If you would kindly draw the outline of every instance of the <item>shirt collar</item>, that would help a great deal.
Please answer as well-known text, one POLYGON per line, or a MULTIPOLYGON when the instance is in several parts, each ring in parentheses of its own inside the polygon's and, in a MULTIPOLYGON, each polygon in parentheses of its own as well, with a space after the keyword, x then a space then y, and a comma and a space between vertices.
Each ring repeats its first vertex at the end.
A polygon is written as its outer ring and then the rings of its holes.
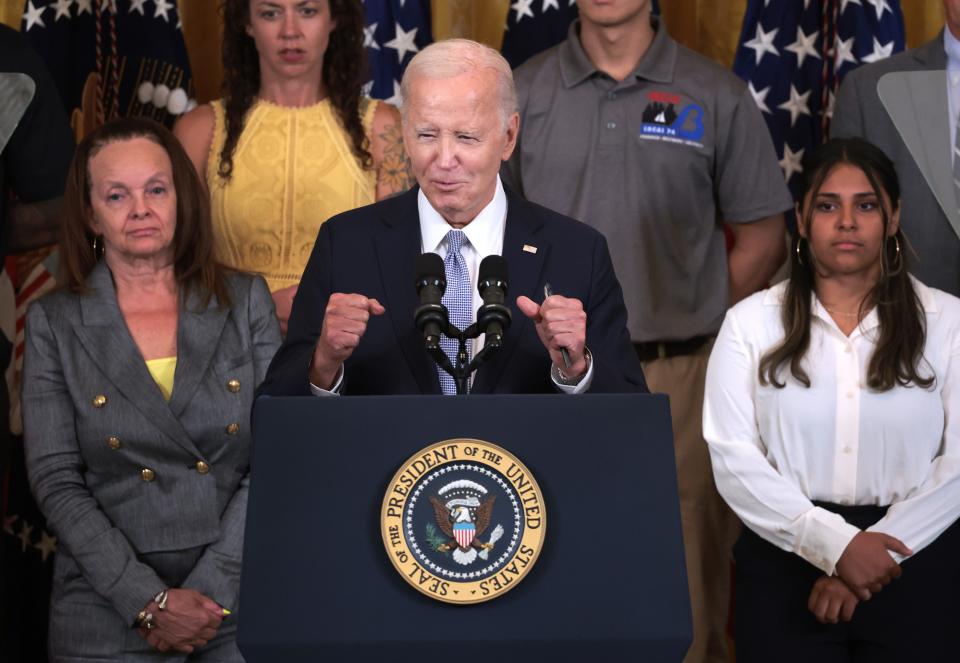
MULTIPOLYGON (((499 175, 497 175, 495 192, 492 200, 479 212, 475 218, 462 229, 470 243, 480 257, 501 253, 507 208, 507 199, 499 175)), ((444 256, 446 251, 444 240, 451 227, 438 211, 433 206, 420 188, 417 198, 421 236, 421 249, 425 252, 433 252, 444 256)))
MULTIPOLYGON (((843 335, 832 316, 815 294, 811 294, 812 300, 811 315, 816 318, 820 319, 821 323, 843 335)), ((850 334, 849 338, 853 338, 857 334, 863 334, 878 327, 879 325, 879 318, 875 307, 871 308, 860 322, 857 328, 850 334)))
POLYGON ((960 41, 952 33, 948 28, 943 29, 943 38, 944 48, 947 58, 947 69, 954 70, 960 69, 960 41))
POLYGON ((932 289, 927 286, 915 278, 911 277, 912 284, 925 313, 937 313, 939 309, 932 289))
MULTIPOLYGON (((677 48, 676 43, 670 38, 659 16, 651 16, 651 24, 655 31, 655 36, 650 46, 634 70, 633 76, 639 79, 663 83, 673 82, 677 48)), ((580 41, 580 20, 576 19, 570 26, 567 39, 559 46, 559 59, 562 78, 566 87, 573 87, 599 71, 586 54, 580 41)))
MULTIPOLYGON (((919 280, 911 276, 910 278, 918 299, 925 314, 934 314, 939 311, 933 291, 919 280)), ((766 290, 762 303, 767 306, 781 306, 786 293, 786 280, 766 290)), ((812 297, 811 315, 820 318, 831 327, 836 327, 832 317, 819 300, 814 293, 812 297)), ((879 320, 875 306, 861 322, 860 327, 861 333, 879 327, 879 320)))

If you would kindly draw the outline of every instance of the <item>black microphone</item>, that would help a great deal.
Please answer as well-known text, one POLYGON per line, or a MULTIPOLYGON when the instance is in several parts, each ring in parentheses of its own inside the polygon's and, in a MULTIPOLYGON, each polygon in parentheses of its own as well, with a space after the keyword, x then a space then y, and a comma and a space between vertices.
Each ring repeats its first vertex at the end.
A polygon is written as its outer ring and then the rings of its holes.
POLYGON ((446 330, 448 326, 448 311, 442 303, 442 299, 446 286, 444 261, 436 254, 428 252, 418 255, 415 262, 415 286, 419 297, 420 305, 415 312, 415 326, 424 333, 425 347, 429 352, 439 348, 440 335, 442 330, 446 330))
POLYGON ((478 289, 483 301, 477 315, 477 322, 480 328, 484 330, 485 336, 485 345, 491 345, 497 347, 501 344, 503 333, 509 328, 511 321, 511 310, 505 304, 506 295, 508 290, 508 262, 500 255, 489 255, 481 261, 478 274, 478 289))

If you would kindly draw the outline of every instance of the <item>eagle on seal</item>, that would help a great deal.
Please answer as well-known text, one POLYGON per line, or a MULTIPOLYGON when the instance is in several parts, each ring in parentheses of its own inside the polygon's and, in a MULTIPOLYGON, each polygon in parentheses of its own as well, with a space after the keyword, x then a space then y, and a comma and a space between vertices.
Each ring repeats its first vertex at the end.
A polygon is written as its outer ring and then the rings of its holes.
POLYGON ((463 565, 473 562, 481 551, 480 557, 486 559, 488 551, 494 548, 494 536, 488 543, 483 543, 477 538, 487 530, 491 521, 495 496, 490 494, 481 502, 476 496, 454 499, 444 503, 436 495, 430 495, 429 499, 433 507, 436 521, 440 529, 450 539, 435 549, 442 553, 453 551, 453 559, 463 565))

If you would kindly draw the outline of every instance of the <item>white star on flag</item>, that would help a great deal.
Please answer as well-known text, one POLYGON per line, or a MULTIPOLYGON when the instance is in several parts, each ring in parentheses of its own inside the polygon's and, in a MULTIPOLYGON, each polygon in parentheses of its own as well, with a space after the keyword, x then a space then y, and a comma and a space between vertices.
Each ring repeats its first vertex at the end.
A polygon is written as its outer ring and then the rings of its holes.
POLYGON ((749 41, 745 42, 744 46, 755 50, 756 60, 756 64, 759 65, 765 53, 770 53, 776 56, 780 56, 778 50, 773 46, 773 42, 780 28, 776 28, 769 32, 764 32, 761 25, 758 24, 755 38, 749 41))
POLYGON ((883 13, 886 11, 893 12, 886 0, 866 0, 869 4, 873 5, 876 11, 877 19, 878 21, 882 20, 883 13))
POLYGON ((400 106, 402 102, 402 98, 400 85, 398 81, 394 80, 393 83, 393 95, 390 97, 384 100, 386 104, 387 103, 392 105, 396 107, 400 106))
POLYGON ((790 92, 790 99, 777 107, 777 108, 789 111, 791 116, 791 127, 795 125, 796 120, 802 115, 811 115, 808 102, 811 92, 810 90, 800 95, 795 86, 791 83, 790 92))
POLYGON ((38 8, 34 6, 32 0, 28 0, 26 11, 21 18, 27 23, 23 31, 28 31, 36 25, 38 25, 42 28, 46 27, 42 19, 42 15, 47 6, 43 5, 38 8))
POLYGON ((116 0, 101 0, 100 8, 101 12, 108 11, 116 14, 117 12, 116 0))
POLYGON ((44 529, 41 534, 41 541, 33 545, 35 548, 40 551, 43 562, 46 562, 48 557, 57 550, 57 537, 49 535, 44 529))
POLYGON ((16 536, 21 540, 22 548, 22 552, 26 552, 28 546, 32 545, 31 534, 34 528, 33 526, 28 524, 26 521, 22 521, 19 535, 16 536))
POLYGON ((418 28, 414 28, 408 32, 404 31, 400 24, 396 22, 395 27, 396 31, 394 39, 383 43, 384 46, 397 50, 398 60, 402 63, 405 57, 408 52, 417 53, 419 49, 414 42, 418 28))
POLYGON ((862 6, 861 0, 841 0, 840 14, 843 14, 848 4, 854 4, 862 6))
POLYGON ((131 0, 131 5, 129 11, 130 14, 136 11, 142 16, 145 16, 145 12, 144 3, 148 0, 131 0))
POLYGON ((797 40, 784 48, 796 54, 798 61, 798 67, 802 67, 806 56, 809 56, 820 59, 820 56, 815 46, 816 40, 820 31, 816 31, 811 35, 807 36, 799 25, 797 31, 797 40))
POLYGON ((380 46, 375 39, 375 33, 378 23, 376 22, 364 27, 364 47, 376 50, 380 50, 380 46))
POLYGON ((54 8, 56 12, 54 20, 56 22, 62 17, 71 18, 70 9, 74 0, 56 0, 56 3, 53 8, 54 8))
POLYGON ((92 0, 76 0, 77 6, 77 17, 85 12, 92 14, 92 0))
POLYGON ((784 173, 785 181, 789 183, 790 178, 796 173, 802 173, 803 169, 801 164, 805 148, 800 149, 798 152, 793 152, 788 144, 784 143, 784 155, 779 164, 784 173))
POLYGON ((169 22, 169 18, 167 12, 175 8, 168 0, 155 0, 156 5, 154 18, 158 18, 162 15, 165 22, 169 22))
POLYGON ((772 112, 765 102, 765 100, 771 88, 769 86, 759 91, 755 89, 752 82, 748 82, 748 86, 749 90, 755 101, 759 109, 764 113, 771 114, 772 112))
POLYGON ((861 58, 862 62, 867 63, 872 63, 889 57, 892 55, 895 42, 891 41, 885 45, 880 44, 876 37, 873 37, 873 52, 861 58))
POLYGON ((857 59, 853 54, 853 49, 855 41, 855 37, 851 37, 846 40, 841 40, 838 35, 836 42, 835 51, 835 71, 839 71, 845 62, 857 63, 857 59))
POLYGON ((559 10, 559 6, 558 4, 559 0, 543 0, 541 12, 545 13, 548 9, 553 8, 559 10))
POLYGON ((826 109, 823 113, 825 114, 827 118, 832 120, 835 106, 836 96, 833 90, 828 90, 828 100, 826 109))
POLYGON ((511 9, 516 12, 517 15, 515 21, 518 23, 524 16, 528 16, 534 19, 534 14, 531 8, 533 0, 518 0, 511 5, 511 9))

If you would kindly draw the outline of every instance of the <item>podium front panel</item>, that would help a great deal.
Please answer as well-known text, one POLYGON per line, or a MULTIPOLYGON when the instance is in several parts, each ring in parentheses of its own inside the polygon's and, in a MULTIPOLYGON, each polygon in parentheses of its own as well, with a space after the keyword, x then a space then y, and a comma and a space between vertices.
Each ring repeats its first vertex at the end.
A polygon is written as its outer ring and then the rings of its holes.
POLYGON ((255 408, 253 468, 248 510, 239 621, 239 642, 247 661, 402 661, 449 656, 453 661, 590 660, 682 661, 691 633, 670 420, 666 396, 632 395, 422 396, 259 399, 255 408), (380 534, 380 504, 395 472, 410 456, 431 444, 453 438, 476 438, 506 448, 530 469, 542 491, 546 509, 546 538, 538 562, 516 587, 489 602, 466 605, 443 604, 420 593, 399 576, 387 556, 380 534))

